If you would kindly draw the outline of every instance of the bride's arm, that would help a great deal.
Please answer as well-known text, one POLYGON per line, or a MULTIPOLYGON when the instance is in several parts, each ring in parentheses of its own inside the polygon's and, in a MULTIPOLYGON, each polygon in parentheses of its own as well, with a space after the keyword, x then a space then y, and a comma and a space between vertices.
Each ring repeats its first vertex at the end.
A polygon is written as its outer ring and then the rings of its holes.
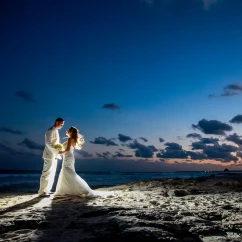
POLYGON ((67 145, 66 149, 63 151, 61 151, 61 154, 64 154, 70 151, 71 144, 72 140, 71 138, 68 138, 67 145))

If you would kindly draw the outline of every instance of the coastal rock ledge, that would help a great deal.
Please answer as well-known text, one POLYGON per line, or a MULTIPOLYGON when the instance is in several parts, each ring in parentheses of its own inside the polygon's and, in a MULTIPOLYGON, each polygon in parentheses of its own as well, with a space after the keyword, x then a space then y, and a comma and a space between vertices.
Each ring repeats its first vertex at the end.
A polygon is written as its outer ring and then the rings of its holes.
POLYGON ((226 242, 230 241, 237 242, 242 242, 242 176, 226 176, 224 177, 213 177, 194 179, 159 179, 147 181, 133 182, 128 184, 96 189, 116 192, 115 196, 106 198, 94 198, 90 199, 85 197, 68 196, 44 198, 39 198, 36 194, 30 193, 20 194, 12 194, 2 193, 0 197, 0 241, 49 241, 68 242, 110 241, 125 242, 130 241, 134 242, 149 241, 178 241, 197 242, 201 241, 208 242, 226 242))

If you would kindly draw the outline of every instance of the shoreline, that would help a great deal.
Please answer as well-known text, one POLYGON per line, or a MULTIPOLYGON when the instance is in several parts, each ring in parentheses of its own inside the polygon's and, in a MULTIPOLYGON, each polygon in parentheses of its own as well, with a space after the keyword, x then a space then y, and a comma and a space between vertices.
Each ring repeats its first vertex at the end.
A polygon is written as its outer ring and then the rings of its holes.
POLYGON ((201 241, 208 242, 215 241, 219 242, 228 241, 242 241, 242 175, 232 176, 228 175, 197 178, 165 178, 132 182, 126 184, 100 188, 96 189, 102 191, 114 191, 116 196, 105 198, 91 198, 71 196, 40 198, 35 193, 18 193, 0 194, 0 241, 109 241, 126 241, 130 239, 134 241, 201 241))

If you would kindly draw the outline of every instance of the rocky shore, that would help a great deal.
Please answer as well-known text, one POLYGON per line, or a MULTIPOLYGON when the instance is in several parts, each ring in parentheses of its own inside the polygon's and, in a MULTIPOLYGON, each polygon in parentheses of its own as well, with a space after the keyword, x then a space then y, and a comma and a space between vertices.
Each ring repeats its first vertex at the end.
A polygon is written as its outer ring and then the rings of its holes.
POLYGON ((186 241, 223 242, 231 241, 242 242, 242 176, 228 175, 221 177, 212 177, 193 179, 161 179, 137 182, 105 188, 101 188, 97 190, 114 191, 116 196, 104 198, 92 198, 67 196, 61 197, 40 198, 35 194, 0 194, 0 241, 47 241, 64 242, 115 241, 120 242, 125 241, 186 241))

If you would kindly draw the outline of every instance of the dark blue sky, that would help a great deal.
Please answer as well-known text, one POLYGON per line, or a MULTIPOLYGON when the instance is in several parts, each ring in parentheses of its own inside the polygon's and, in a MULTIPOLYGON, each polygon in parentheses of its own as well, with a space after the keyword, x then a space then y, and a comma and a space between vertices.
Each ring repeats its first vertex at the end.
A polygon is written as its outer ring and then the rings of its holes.
POLYGON ((77 154, 77 168, 85 170, 141 170, 145 171, 158 170, 198 170, 221 169, 225 166, 231 169, 241 169, 240 139, 242 118, 241 114, 242 74, 241 68, 242 44, 242 1, 232 0, 116 0, 60 1, 4 0, 0 2, 0 47, 1 83, 0 94, 1 100, 0 139, 0 168, 17 169, 42 169, 41 157, 45 130, 51 126, 57 116, 63 117, 66 121, 64 128, 59 132, 62 139, 65 135, 66 129, 72 125, 76 126, 85 137, 86 141, 81 154, 77 154))

